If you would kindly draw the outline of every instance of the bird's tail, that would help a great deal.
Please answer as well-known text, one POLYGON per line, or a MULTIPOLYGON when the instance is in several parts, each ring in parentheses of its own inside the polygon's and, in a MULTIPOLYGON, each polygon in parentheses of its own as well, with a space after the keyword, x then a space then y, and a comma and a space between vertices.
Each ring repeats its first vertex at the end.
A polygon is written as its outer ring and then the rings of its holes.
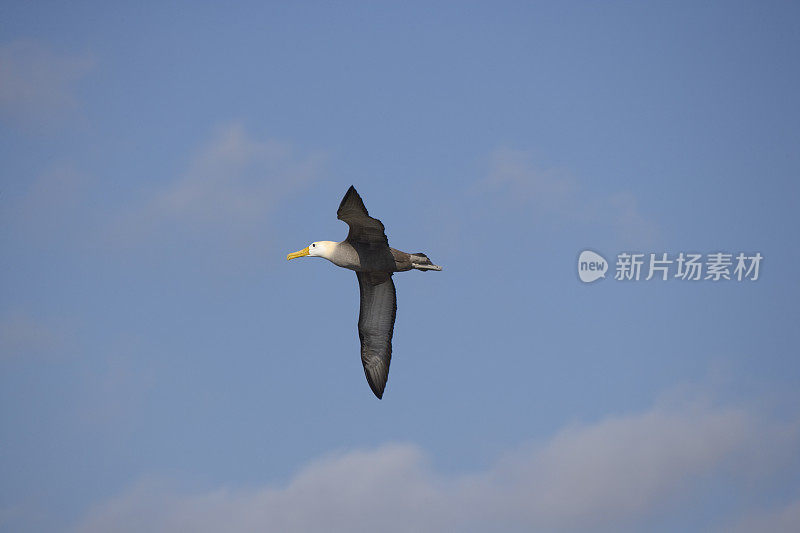
POLYGON ((412 267, 413 269, 417 269, 423 271, 433 270, 438 271, 442 271, 442 266, 434 265, 431 261, 425 254, 420 252, 421 253, 415 253, 409 254, 411 259, 412 267))

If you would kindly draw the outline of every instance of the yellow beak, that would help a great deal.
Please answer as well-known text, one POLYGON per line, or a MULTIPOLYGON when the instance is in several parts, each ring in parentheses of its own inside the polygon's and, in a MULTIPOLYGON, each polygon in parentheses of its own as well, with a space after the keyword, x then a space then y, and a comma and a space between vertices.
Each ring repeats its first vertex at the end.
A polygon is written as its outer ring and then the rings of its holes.
POLYGON ((296 252, 288 254, 287 256, 287 260, 289 260, 300 257, 309 255, 309 247, 308 247, 296 252))

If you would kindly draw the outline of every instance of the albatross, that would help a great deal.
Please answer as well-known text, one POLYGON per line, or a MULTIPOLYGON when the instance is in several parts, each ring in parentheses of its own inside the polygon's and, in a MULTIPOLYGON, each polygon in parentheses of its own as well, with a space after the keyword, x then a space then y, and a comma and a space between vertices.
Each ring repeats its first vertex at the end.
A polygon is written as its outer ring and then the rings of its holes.
POLYGON ((287 260, 306 256, 325 258, 340 267, 355 270, 360 290, 360 306, 358 329, 361 346, 361 359, 368 384, 375 395, 381 400, 387 382, 392 350, 392 339, 397 307, 395 286, 392 279, 393 273, 415 269, 423 271, 441 271, 442 267, 434 264, 424 253, 406 253, 390 247, 382 222, 370 216, 358 192, 352 185, 343 198, 337 211, 337 218, 348 224, 349 233, 343 242, 317 241, 301 250, 287 255, 287 260))

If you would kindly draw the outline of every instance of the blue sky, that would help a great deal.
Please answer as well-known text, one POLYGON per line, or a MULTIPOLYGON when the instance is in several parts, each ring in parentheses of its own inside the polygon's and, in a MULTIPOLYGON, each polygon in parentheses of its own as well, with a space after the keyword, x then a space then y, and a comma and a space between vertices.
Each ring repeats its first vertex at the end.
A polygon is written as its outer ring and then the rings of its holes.
POLYGON ((793 531, 800 520, 800 432, 797 201, 800 196, 800 40, 794 3, 452 3, 144 4, 6 2, 0 28, 0 465, 0 531, 489 531, 793 531), (361 369, 357 331, 358 293, 355 275, 319 260, 285 261, 285 255, 315 240, 343 240, 347 227, 334 217, 340 198, 353 183, 397 249, 427 252, 443 273, 400 272, 392 370, 383 401, 373 398, 361 369), (764 257, 758 281, 578 281, 575 259, 586 248, 613 260, 619 252, 760 252, 764 257))

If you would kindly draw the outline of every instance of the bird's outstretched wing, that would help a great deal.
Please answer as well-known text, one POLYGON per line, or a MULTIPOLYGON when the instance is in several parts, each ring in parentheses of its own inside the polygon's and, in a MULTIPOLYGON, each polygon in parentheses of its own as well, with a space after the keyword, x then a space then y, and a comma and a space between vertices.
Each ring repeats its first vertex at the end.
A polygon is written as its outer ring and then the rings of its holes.
POLYGON ((350 228, 347 239, 352 244, 360 243, 373 245, 374 244, 388 246, 388 240, 384 232, 385 229, 381 221, 370 216, 360 196, 352 185, 348 190, 343 198, 337 211, 337 218, 347 223, 350 228))
POLYGON ((356 272, 360 289, 360 309, 358 327, 359 336, 361 344, 361 358, 367 380, 374 394, 380 399, 383 394, 388 377, 392 348, 391 342, 396 314, 396 294, 391 272, 356 272))

